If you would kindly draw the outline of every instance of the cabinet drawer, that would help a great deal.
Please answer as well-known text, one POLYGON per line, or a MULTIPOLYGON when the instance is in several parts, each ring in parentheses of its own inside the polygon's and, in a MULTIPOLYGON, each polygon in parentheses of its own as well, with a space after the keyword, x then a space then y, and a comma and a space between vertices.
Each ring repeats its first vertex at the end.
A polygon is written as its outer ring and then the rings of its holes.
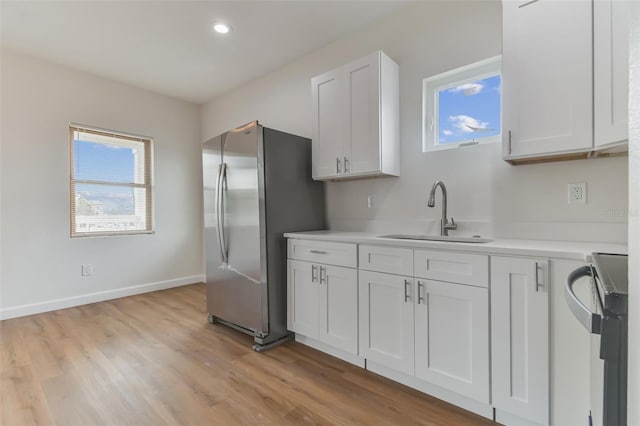
POLYGON ((413 275, 413 249, 372 246, 360 245, 359 250, 359 268, 365 270, 402 275, 409 276, 413 275))
POLYGON ((357 267, 357 247, 355 244, 330 242, 311 240, 295 239, 288 239, 288 258, 298 260, 348 267, 357 267))
POLYGON ((414 254, 415 276, 421 278, 465 284, 484 287, 488 287, 488 267, 489 261, 488 256, 483 255, 440 252, 424 250, 415 250, 414 254))

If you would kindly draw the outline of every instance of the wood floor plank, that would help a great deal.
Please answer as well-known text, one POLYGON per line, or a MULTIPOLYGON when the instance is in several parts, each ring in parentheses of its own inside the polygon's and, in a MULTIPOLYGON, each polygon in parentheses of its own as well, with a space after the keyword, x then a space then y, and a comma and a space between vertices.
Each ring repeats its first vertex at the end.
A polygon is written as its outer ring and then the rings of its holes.
POLYGON ((292 342, 263 353, 254 353, 250 337, 222 325, 211 325, 206 322, 205 285, 197 284, 21 318, 1 321, 0 329, 0 424, 8 426, 37 425, 288 425, 488 425, 492 422, 470 413, 297 343, 292 342))

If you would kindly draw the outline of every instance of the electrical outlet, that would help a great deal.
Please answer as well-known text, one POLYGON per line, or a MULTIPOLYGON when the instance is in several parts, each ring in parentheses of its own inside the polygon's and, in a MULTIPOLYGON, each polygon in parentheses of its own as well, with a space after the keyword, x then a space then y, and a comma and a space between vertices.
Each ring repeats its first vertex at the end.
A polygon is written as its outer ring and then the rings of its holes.
POLYGON ((578 182, 576 183, 568 183, 568 204, 587 204, 587 188, 585 182, 578 182))
POLYGON ((92 265, 90 264, 83 264, 81 267, 81 275, 84 276, 92 276, 92 265))
POLYGON ((373 195, 369 195, 367 199, 367 207, 370 209, 374 207, 375 205, 375 196, 373 195))

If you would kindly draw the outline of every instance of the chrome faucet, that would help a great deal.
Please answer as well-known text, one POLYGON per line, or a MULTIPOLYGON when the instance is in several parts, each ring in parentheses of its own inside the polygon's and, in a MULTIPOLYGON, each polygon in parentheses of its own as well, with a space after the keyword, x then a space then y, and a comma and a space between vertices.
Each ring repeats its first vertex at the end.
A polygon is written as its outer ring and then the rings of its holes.
POLYGON ((441 181, 437 180, 434 184, 430 192, 427 205, 430 207, 435 207, 435 195, 437 187, 440 187, 442 191, 442 207, 441 230, 440 236, 448 236, 448 231, 457 229, 457 225, 452 217, 450 223, 447 217, 447 192, 445 184, 441 181))

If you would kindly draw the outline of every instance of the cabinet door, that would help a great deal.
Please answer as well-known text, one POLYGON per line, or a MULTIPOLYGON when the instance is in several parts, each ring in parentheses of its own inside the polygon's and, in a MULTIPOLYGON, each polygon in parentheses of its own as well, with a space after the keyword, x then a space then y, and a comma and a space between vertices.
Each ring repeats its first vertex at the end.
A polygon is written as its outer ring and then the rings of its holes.
POLYGON ((414 314, 413 295, 414 291, 413 278, 359 270, 359 355, 369 360, 410 375, 414 374, 414 314))
POLYGON ((343 67, 344 91, 346 110, 346 142, 344 147, 345 167, 346 174, 353 175, 379 172, 381 168, 380 159, 380 52, 377 52, 355 61, 343 67))
POLYGON ((312 88, 313 110, 312 177, 316 179, 331 178, 343 173, 344 120, 344 107, 341 83, 342 76, 340 68, 315 77, 311 80, 312 88))
POLYGON ((318 285, 318 270, 317 265, 307 262, 292 260, 288 260, 287 289, 287 328, 291 331, 313 338, 318 338, 318 298, 319 294, 318 285))
POLYGON ((421 379, 484 403, 489 403, 489 312, 488 289, 476 287, 429 280, 417 280, 418 293, 415 302, 415 375, 421 379))
POLYGON ((539 260, 501 257, 491 257, 491 324, 492 402, 498 414, 501 410, 536 423, 545 425, 549 423, 549 295, 548 262, 539 260))
POLYGON ((542 154, 587 151, 593 147, 592 124, 592 50, 591 1, 522 0, 518 1, 503 1, 503 54, 502 58, 503 112, 503 154, 505 158, 534 156, 542 154))
POLYGON ((607 0, 595 0, 594 7, 594 134, 596 147, 624 141, 628 138, 627 122, 628 110, 628 96, 629 38, 631 1, 607 0))
POLYGON ((358 286, 356 269, 342 267, 319 265, 319 280, 320 288, 319 307, 320 311, 319 320, 319 340, 332 346, 354 354, 358 354, 358 286))

